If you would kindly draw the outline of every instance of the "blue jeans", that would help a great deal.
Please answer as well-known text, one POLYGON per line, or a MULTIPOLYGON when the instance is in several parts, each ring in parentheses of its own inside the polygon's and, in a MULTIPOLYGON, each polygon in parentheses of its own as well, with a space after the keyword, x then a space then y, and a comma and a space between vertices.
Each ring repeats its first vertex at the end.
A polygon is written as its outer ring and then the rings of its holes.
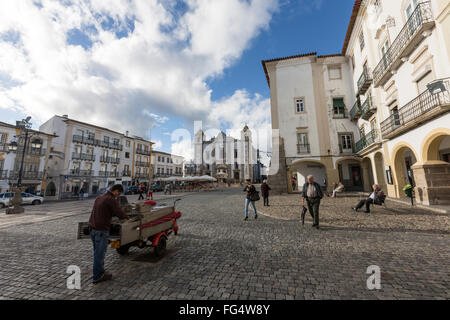
POLYGON ((91 230, 91 239, 93 243, 94 254, 93 273, 93 283, 98 282, 103 276, 105 272, 104 269, 104 261, 108 245, 109 235, 109 231, 105 231, 91 230))
POLYGON ((246 199, 245 204, 245 217, 248 217, 248 209, 250 204, 252 204, 252 206, 254 210, 255 216, 259 215, 257 214, 257 210, 255 205, 255 201, 252 201, 248 199, 246 199))

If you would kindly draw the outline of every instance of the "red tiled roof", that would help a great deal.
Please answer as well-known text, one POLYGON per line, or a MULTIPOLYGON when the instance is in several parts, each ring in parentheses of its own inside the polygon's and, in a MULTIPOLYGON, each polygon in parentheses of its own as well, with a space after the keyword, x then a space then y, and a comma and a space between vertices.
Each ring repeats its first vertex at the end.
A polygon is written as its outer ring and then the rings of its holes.
POLYGON ((356 21, 361 5, 363 0, 355 0, 355 2, 352 13, 347 32, 342 51, 342 54, 345 55, 350 41, 351 35, 353 31, 356 21))

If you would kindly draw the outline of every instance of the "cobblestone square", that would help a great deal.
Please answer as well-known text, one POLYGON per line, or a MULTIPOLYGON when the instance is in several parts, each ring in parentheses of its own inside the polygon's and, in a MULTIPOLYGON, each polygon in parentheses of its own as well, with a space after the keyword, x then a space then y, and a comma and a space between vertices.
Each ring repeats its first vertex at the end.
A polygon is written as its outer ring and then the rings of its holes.
MULTIPOLYGON (((321 230, 312 229, 310 218, 303 228, 299 222, 300 197, 295 195, 271 198, 271 208, 262 208, 262 202, 257 203, 261 214, 258 220, 243 221, 244 194, 240 188, 228 190, 181 195, 183 200, 177 204, 184 216, 179 220, 180 229, 179 236, 169 236, 168 253, 161 259, 156 259, 151 249, 132 248, 127 256, 119 256, 114 249, 108 249, 105 262, 107 270, 113 273, 113 281, 95 285, 91 284, 92 246, 90 240, 76 240, 77 223, 88 220, 93 200, 73 202, 49 203, 36 207, 26 207, 26 215, 10 218, 0 213, 0 299, 150 299, 154 300, 203 299, 396 299, 450 299, 450 231, 448 215, 434 213, 388 202, 388 210, 377 206, 371 215, 355 214, 349 209, 359 198, 324 199, 321 209, 321 230), (70 264, 81 267, 81 290, 70 290, 66 288, 67 268, 70 264), (369 276, 366 271, 371 264, 381 267, 381 290, 368 290, 366 283, 369 276)), ((170 196, 159 202, 171 203, 170 196)))

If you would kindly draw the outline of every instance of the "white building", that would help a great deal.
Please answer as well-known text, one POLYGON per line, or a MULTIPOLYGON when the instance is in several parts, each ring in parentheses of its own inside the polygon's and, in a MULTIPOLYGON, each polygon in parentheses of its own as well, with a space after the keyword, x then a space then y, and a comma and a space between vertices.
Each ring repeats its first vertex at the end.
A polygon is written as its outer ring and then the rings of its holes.
POLYGON ((356 151, 361 158, 367 180, 380 184, 393 197, 404 197, 403 187, 407 184, 413 184, 415 188, 417 201, 426 204, 450 204, 450 112, 450 10, 450 0, 421 1, 417 0, 366 0, 356 1, 342 53, 347 57, 352 70, 353 80, 351 84, 360 101, 352 110, 352 118, 361 133, 361 139, 357 142, 356 151))
POLYGON ((272 126, 280 131, 286 155, 286 184, 294 173, 298 176, 298 185, 303 184, 305 175, 313 174, 319 182, 343 181, 348 190, 363 186, 369 192, 371 184, 378 183, 391 197, 405 197, 403 187, 408 184, 415 186, 417 201, 426 204, 450 204, 450 4, 448 0, 421 1, 417 0, 356 0, 341 55, 319 56, 312 54, 263 61, 271 92, 272 126), (336 112, 340 105, 344 111, 344 119, 339 119, 341 112, 336 112))
POLYGON ((296 178, 297 184, 296 189, 304 184, 307 176, 312 174, 321 186, 330 186, 333 182, 342 181, 349 190, 362 190, 363 182, 361 178, 362 172, 359 159, 355 154, 355 140, 360 138, 357 127, 351 121, 349 117, 349 111, 355 100, 353 91, 350 85, 352 78, 352 72, 345 57, 341 55, 319 56, 315 53, 262 61, 271 91, 271 106, 272 128, 279 131, 284 141, 285 158, 286 174, 283 182, 288 185, 288 191, 292 192, 293 188, 291 182, 292 176, 296 178))
POLYGON ((252 132, 246 125, 241 132, 241 139, 236 139, 227 135, 221 131, 217 136, 207 141, 204 131, 200 130, 196 133, 194 140, 194 154, 195 171, 190 166, 190 172, 194 175, 200 176, 203 175, 209 175, 216 178, 220 182, 226 182, 230 181, 237 182, 249 179, 253 180, 253 166, 256 162, 256 151, 253 147, 252 142, 252 132))
POLYGON ((152 154, 152 162, 153 180, 158 181, 161 179, 174 176, 177 177, 183 177, 183 172, 184 158, 180 156, 174 155, 167 153, 154 150, 152 154))
POLYGON ((41 131, 56 135, 52 142, 47 169, 48 173, 48 180, 46 197, 58 199, 77 196, 81 193, 95 195, 101 190, 117 183, 127 186, 142 182, 149 182, 151 174, 151 142, 137 137, 129 137, 128 133, 124 134, 90 124, 71 119, 66 116, 54 116, 40 127, 41 131))
MULTIPOLYGON (((56 136, 33 130, 29 130, 25 154, 23 158, 22 181, 22 189, 40 194, 41 190, 45 188, 47 172, 46 167, 50 150, 50 145, 56 136)), ((16 125, 0 122, 0 192, 4 192, 11 189, 11 185, 16 185, 18 181, 20 168, 22 163, 22 159, 25 139, 24 131, 16 125)))

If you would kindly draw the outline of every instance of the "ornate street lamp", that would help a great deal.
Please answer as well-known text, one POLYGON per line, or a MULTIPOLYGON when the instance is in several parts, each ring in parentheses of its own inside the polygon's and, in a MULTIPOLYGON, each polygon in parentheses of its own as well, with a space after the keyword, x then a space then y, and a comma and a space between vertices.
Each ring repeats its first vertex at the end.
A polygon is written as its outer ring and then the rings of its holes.
MULTIPOLYGON (((24 139, 24 144, 23 148, 22 155, 18 177, 17 186, 11 190, 14 192, 14 196, 11 201, 13 208, 8 208, 5 214, 17 214, 22 213, 25 211, 23 207, 21 207, 22 202, 22 198, 21 193, 23 169, 25 158, 25 156, 29 134, 29 129, 31 129, 32 124, 30 123, 31 117, 27 117, 27 118, 21 121, 17 121, 16 125, 20 130, 25 132, 24 139)), ((18 152, 18 143, 14 141, 8 145, 8 152, 18 152)), ((21 137, 21 135, 18 136, 21 137)))

